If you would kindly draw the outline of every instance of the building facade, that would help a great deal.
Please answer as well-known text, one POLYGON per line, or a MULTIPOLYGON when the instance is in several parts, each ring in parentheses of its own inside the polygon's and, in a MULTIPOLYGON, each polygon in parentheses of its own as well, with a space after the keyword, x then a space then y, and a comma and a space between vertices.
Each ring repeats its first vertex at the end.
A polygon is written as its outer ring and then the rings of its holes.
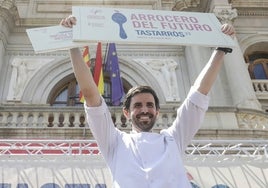
MULTIPOLYGON (((243 187, 268 187, 267 161, 268 113, 268 0, 262 0, 255 1, 249 0, 168 0, 122 1, 75 1, 1 0, 0 5, 0 121, 0 137, 3 145, 13 146, 1 150, 4 161, 12 153, 11 149, 17 145, 13 142, 29 143, 38 140, 48 140, 77 141, 94 139, 86 124, 82 105, 78 100, 79 89, 73 73, 68 51, 58 51, 38 54, 34 53, 32 46, 26 33, 25 29, 50 26, 59 24, 60 20, 71 14, 71 6, 98 6, 143 9, 214 13, 221 22, 233 24, 237 32, 235 40, 237 47, 233 49, 233 53, 226 55, 224 65, 210 94, 210 105, 204 123, 186 152, 186 166, 200 187, 212 186, 219 182, 230 187, 239 187, 240 184, 226 176, 214 182, 210 182, 200 175, 200 170, 213 175, 211 168, 205 169, 210 164, 219 170, 219 161, 226 166, 233 166, 233 161, 243 170, 251 164, 255 167, 256 173, 245 175, 247 182, 243 187)), ((118 44, 117 46, 121 75, 125 91, 136 85, 151 85, 159 95, 161 106, 161 112, 154 131, 158 131, 170 125, 175 116, 175 111, 183 101, 195 79, 211 55, 213 48, 198 46, 187 46, 149 45, 139 44, 133 45, 118 44)), ((130 124, 122 115, 121 107, 110 106, 111 112, 117 127, 126 131, 130 131, 130 124)), ((96 44, 89 44, 91 58, 93 66, 96 52, 96 44)), ((109 97, 109 81, 106 77, 106 96, 109 97)), ((231 171, 231 167, 219 174, 231 171)), ((103 54, 105 54, 105 44, 103 44, 103 54)), ((24 148, 29 152, 31 148, 24 148)))

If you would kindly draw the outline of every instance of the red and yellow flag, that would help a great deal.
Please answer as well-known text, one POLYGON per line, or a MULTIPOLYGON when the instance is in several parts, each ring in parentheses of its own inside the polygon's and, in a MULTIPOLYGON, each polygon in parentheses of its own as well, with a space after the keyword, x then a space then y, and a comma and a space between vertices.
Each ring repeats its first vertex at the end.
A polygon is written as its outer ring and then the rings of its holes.
POLYGON ((84 61, 88 66, 89 68, 90 66, 90 62, 89 47, 87 46, 85 46, 83 52, 83 57, 84 61))
MULTIPOLYGON (((86 63, 89 68, 90 66, 90 60, 89 47, 87 46, 85 46, 83 50, 83 59, 85 63, 86 63)), ((81 91, 79 93, 79 101, 82 103, 84 103, 84 97, 81 91)), ((90 72, 90 69, 89 70, 90 72)))
MULTIPOLYGON (((102 54, 101 43, 99 42, 97 46, 96 56, 95 65, 93 76, 95 82, 98 88, 99 93, 102 95, 104 94, 104 81, 103 76, 102 59, 102 54)), ((89 50, 88 46, 85 46, 83 52, 83 58, 85 63, 90 67, 90 59, 89 50)), ((79 97, 79 101, 82 103, 84 103, 84 97, 81 91, 80 90, 79 97)), ((90 72, 90 69, 89 70, 90 72)))
POLYGON ((98 42, 96 54, 95 66, 94 71, 94 80, 97 86, 98 86, 98 90, 101 95, 105 94, 104 93, 104 81, 103 76, 102 59, 102 50, 101 46, 102 47, 100 42, 98 42))

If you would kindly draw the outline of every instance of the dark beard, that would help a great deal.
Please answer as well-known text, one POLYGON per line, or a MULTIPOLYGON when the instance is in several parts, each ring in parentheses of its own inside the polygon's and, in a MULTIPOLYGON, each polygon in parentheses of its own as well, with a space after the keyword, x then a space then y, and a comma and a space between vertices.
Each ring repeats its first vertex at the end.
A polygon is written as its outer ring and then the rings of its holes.
POLYGON ((140 114, 139 114, 135 117, 136 118, 131 120, 132 122, 132 126, 136 127, 134 128, 141 132, 150 132, 154 125, 156 121, 156 119, 152 114, 146 113, 147 114, 142 113, 140 114), (146 121, 140 121, 140 117, 145 115, 149 116, 149 120, 148 122, 146 121))

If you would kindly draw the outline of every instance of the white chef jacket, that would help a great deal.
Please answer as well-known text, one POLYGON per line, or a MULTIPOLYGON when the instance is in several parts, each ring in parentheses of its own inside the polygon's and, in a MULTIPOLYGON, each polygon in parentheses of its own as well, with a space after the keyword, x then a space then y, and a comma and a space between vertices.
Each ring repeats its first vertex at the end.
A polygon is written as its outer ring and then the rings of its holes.
POLYGON ((85 109, 89 126, 104 158, 111 171, 113 180, 113 187, 118 188, 190 188, 191 186, 187 178, 185 169, 183 163, 182 157, 186 148, 198 130, 204 118, 205 113, 208 107, 209 97, 202 94, 192 87, 186 99, 177 111, 177 116, 172 125, 168 128, 163 130, 159 133, 146 132, 129 134, 119 130, 113 124, 109 110, 103 99, 101 105, 97 107, 87 107, 85 104, 85 109))

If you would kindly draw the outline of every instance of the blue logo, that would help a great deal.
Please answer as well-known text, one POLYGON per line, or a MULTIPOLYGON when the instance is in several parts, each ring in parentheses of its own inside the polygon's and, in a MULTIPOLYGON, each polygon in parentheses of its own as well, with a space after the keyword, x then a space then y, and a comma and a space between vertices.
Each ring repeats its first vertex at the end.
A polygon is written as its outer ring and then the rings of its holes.
POLYGON ((121 39, 126 39, 127 37, 126 33, 123 27, 123 25, 127 20, 126 16, 121 13, 117 12, 112 15, 112 20, 118 24, 119 28, 119 35, 121 39))

